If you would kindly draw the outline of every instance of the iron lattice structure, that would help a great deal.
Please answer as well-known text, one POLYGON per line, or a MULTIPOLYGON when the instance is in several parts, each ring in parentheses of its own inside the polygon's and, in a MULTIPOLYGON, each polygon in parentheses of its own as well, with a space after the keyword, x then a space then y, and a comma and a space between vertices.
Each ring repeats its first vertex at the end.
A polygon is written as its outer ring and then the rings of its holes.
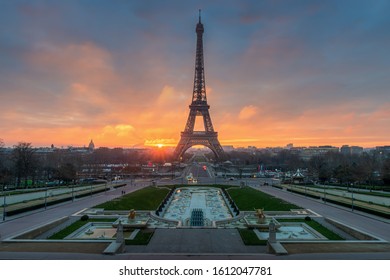
POLYGON ((201 22, 200 10, 199 12, 199 21, 196 26, 197 42, 196 50, 195 69, 194 83, 192 101, 191 105, 189 105, 190 111, 184 131, 181 134, 181 138, 174 152, 174 157, 178 160, 180 160, 185 151, 191 147, 197 145, 202 145, 211 149, 218 161, 224 160, 226 157, 221 145, 220 144, 218 138, 218 133, 214 130, 209 112, 210 106, 207 104, 204 67, 203 44, 203 38, 204 28, 201 22), (204 131, 194 131, 195 122, 197 116, 203 116, 204 131))

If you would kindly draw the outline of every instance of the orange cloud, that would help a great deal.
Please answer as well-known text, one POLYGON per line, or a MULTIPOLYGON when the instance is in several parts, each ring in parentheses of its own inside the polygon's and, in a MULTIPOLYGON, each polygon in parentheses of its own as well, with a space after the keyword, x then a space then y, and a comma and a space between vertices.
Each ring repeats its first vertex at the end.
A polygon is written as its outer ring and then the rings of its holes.
POLYGON ((101 85, 108 82, 112 82, 115 77, 114 69, 112 65, 112 58, 110 53, 102 48, 90 42, 86 42, 81 44, 56 45, 48 44, 48 43, 37 46, 35 51, 29 55, 30 64, 31 62, 39 72, 47 73, 50 77, 61 75, 66 75, 62 77, 74 82, 81 81, 93 85, 101 85))
POLYGON ((258 109, 256 106, 251 105, 243 107, 239 113, 238 118, 240 120, 247 120, 252 118, 257 115, 258 109))
POLYGON ((165 146, 173 147, 177 145, 177 140, 172 138, 168 139, 159 138, 157 139, 146 139, 144 143, 145 146, 152 146, 156 147, 165 146))
POLYGON ((127 136, 135 130, 133 126, 126 124, 120 124, 113 126, 109 125, 104 127, 101 135, 102 139, 104 137, 116 136, 117 137, 123 137, 127 136))

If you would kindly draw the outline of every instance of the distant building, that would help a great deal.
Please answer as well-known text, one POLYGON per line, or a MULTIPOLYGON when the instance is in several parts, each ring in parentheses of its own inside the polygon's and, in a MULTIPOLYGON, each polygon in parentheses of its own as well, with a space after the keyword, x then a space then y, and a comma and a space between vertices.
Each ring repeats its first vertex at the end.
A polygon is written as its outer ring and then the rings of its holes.
POLYGON ((88 146, 88 150, 91 152, 93 152, 95 148, 95 146, 92 139, 91 140, 88 146))
POLYGON ((377 146, 375 150, 376 152, 382 156, 385 156, 390 155, 390 146, 377 146))
POLYGON ((294 147, 293 144, 294 143, 290 143, 286 145, 286 149, 292 149, 294 147))
POLYGON ((224 145, 226 146, 222 146, 222 147, 225 152, 230 152, 235 150, 236 149, 232 146, 234 145, 224 145))
POLYGON ((338 153, 340 148, 327 145, 325 146, 321 146, 315 147, 317 146, 312 146, 307 148, 303 148, 300 153, 301 158, 304 160, 308 160, 314 156, 322 155, 327 153, 330 152, 334 152, 338 153))
POLYGON ((363 147, 355 146, 343 145, 340 149, 340 153, 346 155, 359 155, 363 153, 363 147))
POLYGON ((351 154, 354 154, 352 155, 356 154, 358 155, 362 154, 364 150, 363 147, 357 146, 352 146, 351 149, 351 154))

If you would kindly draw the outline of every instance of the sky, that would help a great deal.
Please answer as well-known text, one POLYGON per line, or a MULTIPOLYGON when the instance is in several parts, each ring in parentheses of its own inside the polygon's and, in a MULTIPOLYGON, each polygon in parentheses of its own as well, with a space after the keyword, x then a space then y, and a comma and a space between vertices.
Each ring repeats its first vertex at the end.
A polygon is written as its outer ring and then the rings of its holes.
POLYGON ((22 142, 30 142, 34 146, 85 146, 92 139, 97 147, 133 147, 158 145, 176 146, 187 120, 192 95, 195 63, 196 38, 195 27, 198 20, 198 9, 202 9, 202 20, 205 30, 203 37, 207 99, 214 128, 222 145, 268 147, 285 145, 293 142, 294 146, 343 145, 355 145, 370 147, 390 144, 390 52, 390 1, 333 0, 321 1, 168 1, 99 0, 38 1, 0 0, 0 137, 7 147, 22 142))

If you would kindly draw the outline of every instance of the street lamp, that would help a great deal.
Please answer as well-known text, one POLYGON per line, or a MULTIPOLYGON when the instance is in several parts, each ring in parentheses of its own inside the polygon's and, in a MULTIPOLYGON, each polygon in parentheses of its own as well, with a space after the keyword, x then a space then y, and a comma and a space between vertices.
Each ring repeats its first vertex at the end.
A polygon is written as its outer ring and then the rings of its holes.
POLYGON ((5 221, 6 211, 6 196, 5 192, 7 188, 6 186, 3 186, 3 222, 5 221))
POLYGON ((46 184, 45 193, 45 211, 47 207, 47 186, 46 184))
POLYGON ((351 208, 353 212, 354 210, 354 194, 353 189, 353 185, 351 182, 351 188, 352 196, 351 194, 352 203, 351 208))
POLYGON ((325 186, 323 187, 324 193, 324 202, 326 205, 326 193, 325 186))

